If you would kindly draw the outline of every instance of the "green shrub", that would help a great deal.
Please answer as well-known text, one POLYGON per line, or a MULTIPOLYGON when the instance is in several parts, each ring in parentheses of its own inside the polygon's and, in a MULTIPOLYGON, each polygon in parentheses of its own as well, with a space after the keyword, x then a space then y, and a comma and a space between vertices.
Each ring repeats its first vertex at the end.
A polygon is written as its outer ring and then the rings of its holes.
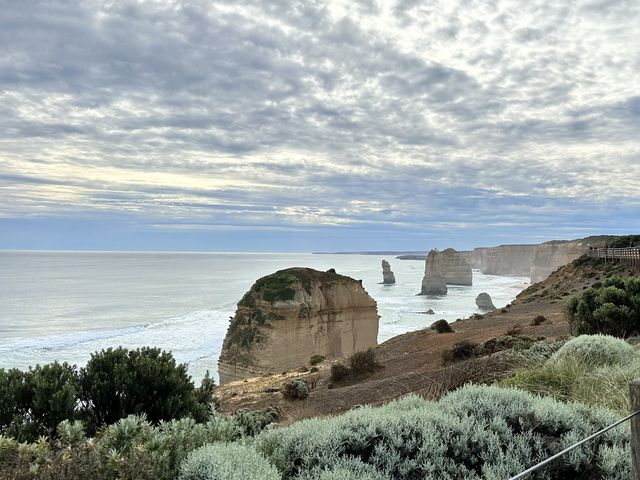
POLYGON ((582 335, 567 342, 553 355, 552 359, 557 362, 573 361, 580 364, 591 367, 626 364, 638 357, 634 348, 629 344, 623 340, 605 335, 582 335))
POLYGON ((197 395, 206 396, 206 392, 196 392, 185 363, 177 365, 172 355, 157 348, 144 347, 136 350, 128 350, 121 347, 116 349, 110 348, 93 354, 81 374, 80 382, 82 391, 81 398, 85 403, 89 420, 93 426, 109 425, 131 414, 145 414, 149 421, 153 423, 189 416, 199 420, 206 418, 208 406, 198 402, 197 395))
POLYGON ((538 326, 544 324, 550 323, 544 315, 538 315, 532 319, 530 326, 538 326))
POLYGON ((296 480, 391 480, 390 477, 377 470, 374 466, 367 464, 356 458, 340 458, 332 467, 317 468, 307 471, 296 477, 296 480))
POLYGON ((64 363, 53 362, 42 366, 38 365, 25 373, 15 369, 8 370, 0 369, 0 432, 14 437, 22 441, 33 441, 42 435, 53 436, 59 423, 66 419, 74 419, 76 415, 76 410, 78 383, 78 374, 75 366, 64 363))
POLYGON ((296 379, 284 385, 283 392, 284 398, 292 400, 301 399, 306 399, 309 395, 309 386, 305 380, 301 379, 296 379))
POLYGON ((567 316, 573 332, 578 335, 600 333, 624 338, 640 333, 640 277, 630 277, 623 279, 616 275, 605 280, 600 288, 589 288, 579 295, 571 298, 566 307, 567 316))
MULTIPOLYGON (((337 464, 349 471, 365 465, 379 474, 394 478, 504 479, 521 472, 531 465, 543 460, 616 420, 617 416, 610 411, 577 404, 565 404, 549 398, 541 398, 522 391, 492 387, 466 386, 447 395, 437 403, 411 396, 379 408, 363 407, 334 418, 304 420, 283 428, 268 430, 256 437, 255 445, 282 473, 284 479, 307 478, 317 472, 330 472, 337 464)), ((563 457, 530 478, 572 478, 620 480, 630 478, 629 426, 607 432, 600 440, 582 447, 574 454, 563 457)))
POLYGON ((449 324, 445 319, 440 319, 432 324, 430 328, 438 333, 453 333, 453 330, 449 324))
POLYGON ((310 357, 309 364, 312 366, 314 366, 324 361, 325 360, 325 356, 321 355, 314 355, 310 357))
POLYGON ((480 346, 478 343, 467 340, 462 340, 443 352, 443 358, 445 362, 451 362, 463 360, 471 358, 477 355, 480 351, 480 346))
POLYGON ((376 352, 371 348, 365 351, 356 352, 351 355, 349 359, 350 369, 353 374, 369 373, 374 371, 379 365, 376 359, 376 352))
POLYGON ((336 362, 331 365, 331 372, 330 376, 331 380, 336 381, 340 381, 348 377, 350 373, 349 368, 345 366, 342 362, 336 362))
POLYGON ((230 444, 218 443, 204 446, 192 452, 181 465, 178 480, 280 480, 281 476, 272 464, 252 447, 238 444, 230 444))

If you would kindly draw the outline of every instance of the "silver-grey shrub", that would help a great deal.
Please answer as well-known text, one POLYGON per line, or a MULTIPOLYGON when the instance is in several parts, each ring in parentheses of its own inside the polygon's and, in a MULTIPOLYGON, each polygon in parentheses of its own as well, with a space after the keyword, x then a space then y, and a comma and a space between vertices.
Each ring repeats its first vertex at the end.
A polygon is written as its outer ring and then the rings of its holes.
POLYGON ((607 335, 595 334, 597 335, 582 335, 572 339, 565 343, 552 357, 552 361, 559 362, 564 362, 571 361, 582 364, 589 367, 595 367, 627 364, 638 357, 633 346, 621 339, 607 335))
MULTIPOLYGON (((331 471, 333 465, 347 459, 357 459, 392 479, 503 479, 520 472, 529 466, 556 453, 574 441, 581 439, 616 420, 616 415, 607 410, 575 404, 565 404, 550 398, 543 398, 519 390, 482 386, 468 386, 449 394, 438 402, 430 402, 411 396, 379 408, 364 407, 330 419, 301 421, 284 428, 265 431, 255 439, 256 448, 265 454, 283 474, 283 478, 307 478, 315 472, 331 471)), ((539 473, 532 475, 530 479, 574 478, 597 479, 606 473, 609 480, 630 478, 629 433, 627 425, 606 434, 603 438, 558 461, 539 473)))
POLYGON ((190 453, 180 468, 179 480, 280 480, 281 476, 278 471, 264 456, 257 452, 254 448, 237 443, 214 443, 202 447, 190 453))

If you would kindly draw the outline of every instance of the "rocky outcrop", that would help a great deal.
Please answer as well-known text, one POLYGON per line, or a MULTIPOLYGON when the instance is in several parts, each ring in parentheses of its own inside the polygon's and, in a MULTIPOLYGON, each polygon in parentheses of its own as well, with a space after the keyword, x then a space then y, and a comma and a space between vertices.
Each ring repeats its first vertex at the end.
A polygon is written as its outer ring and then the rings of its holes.
POLYGON ((492 275, 523 276, 529 277, 534 254, 537 246, 536 244, 529 245, 503 245, 489 248, 483 247, 474 249, 471 255, 471 266, 480 270, 483 274, 492 275))
POLYGON ((531 284, 543 281, 553 272, 562 266, 571 262, 587 252, 591 243, 586 239, 582 241, 556 242, 547 242, 536 246, 530 269, 531 284))
POLYGON ((476 300, 476 304, 480 309, 489 311, 490 310, 494 310, 496 309, 489 294, 484 291, 477 296, 476 300))
POLYGON ((386 284, 395 284, 396 280, 395 279, 394 273, 391 271, 389 262, 383 259, 382 262, 383 282, 381 283, 386 284))
POLYGON ((425 273, 422 281, 421 294, 424 295, 445 295, 447 292, 447 287, 445 278, 442 272, 439 252, 434 249, 428 253, 425 263, 425 273))
POLYGON ((367 293, 360 282, 332 271, 323 272, 306 268, 293 268, 282 270, 258 280, 239 302, 235 314, 231 319, 223 345, 219 361, 220 383, 293 369, 306 364, 312 355, 321 355, 329 359, 336 358, 376 346, 379 320, 376 303, 367 293))
POLYGON ((441 271, 447 285, 457 285, 472 286, 472 271, 471 267, 460 253, 451 248, 450 248, 438 253, 441 271))

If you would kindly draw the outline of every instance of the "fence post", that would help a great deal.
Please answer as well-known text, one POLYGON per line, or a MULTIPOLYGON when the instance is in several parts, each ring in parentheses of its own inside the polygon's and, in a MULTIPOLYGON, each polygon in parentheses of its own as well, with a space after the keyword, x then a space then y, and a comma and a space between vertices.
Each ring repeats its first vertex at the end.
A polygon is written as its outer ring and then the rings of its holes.
MULTIPOLYGON (((632 465, 632 475, 633 480, 640 480, 640 415, 637 415, 631 418, 631 443, 632 465)), ((629 383, 630 395, 630 403, 631 413, 640 410, 640 379, 635 379, 629 383)))

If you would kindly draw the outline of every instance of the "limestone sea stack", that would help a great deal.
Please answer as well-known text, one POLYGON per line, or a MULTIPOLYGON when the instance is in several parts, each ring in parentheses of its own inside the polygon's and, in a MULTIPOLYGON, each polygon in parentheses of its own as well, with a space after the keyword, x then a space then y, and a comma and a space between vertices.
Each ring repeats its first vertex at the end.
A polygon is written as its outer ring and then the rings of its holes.
POLYGON ((485 310, 494 310, 496 309, 489 294, 485 292, 481 292, 477 297, 476 300, 476 304, 480 309, 485 310))
POLYGON ((383 282, 381 283, 386 284, 395 284, 396 280, 394 274, 391 270, 389 262, 383 259, 382 262, 383 282))
POLYGON ((238 304, 235 314, 231 319, 223 344, 218 366, 221 384, 240 379, 285 371, 306 365, 312 355, 322 355, 328 359, 341 357, 376 346, 379 320, 376 303, 365 290, 360 281, 336 273, 333 269, 323 272, 307 268, 289 268, 259 279, 243 297, 238 304))
POLYGON ((455 285, 472 286, 472 270, 470 265, 464 258, 462 254, 452 248, 447 248, 447 249, 439 253, 441 270, 447 285, 455 285))
POLYGON ((428 253, 425 263, 425 273, 422 282, 421 295, 446 295, 447 291, 447 287, 445 279, 442 273, 439 255, 437 250, 433 249, 428 253))

